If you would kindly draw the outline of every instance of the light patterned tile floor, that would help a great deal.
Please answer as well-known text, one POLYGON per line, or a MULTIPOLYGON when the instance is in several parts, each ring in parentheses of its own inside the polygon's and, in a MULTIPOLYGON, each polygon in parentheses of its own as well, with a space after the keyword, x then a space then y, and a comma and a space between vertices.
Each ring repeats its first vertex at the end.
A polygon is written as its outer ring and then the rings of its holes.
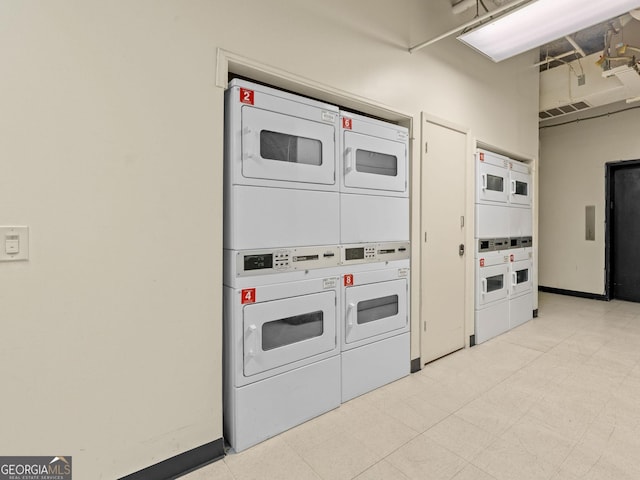
POLYGON ((415 374, 356 399, 335 410, 239 454, 231 453, 223 459, 185 476, 181 480, 297 480, 301 479, 506 480, 640 479, 640 465, 637 460, 640 449, 640 304, 617 301, 605 302, 540 293, 539 317, 512 331, 473 348, 462 350, 431 364, 415 374))

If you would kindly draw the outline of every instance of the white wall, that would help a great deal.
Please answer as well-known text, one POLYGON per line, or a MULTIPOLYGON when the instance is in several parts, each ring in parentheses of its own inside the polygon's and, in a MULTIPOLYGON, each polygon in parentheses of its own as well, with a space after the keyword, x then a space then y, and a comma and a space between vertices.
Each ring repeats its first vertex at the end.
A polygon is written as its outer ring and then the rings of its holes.
MULTIPOLYGON (((540 129, 540 244, 539 283, 543 286, 604 295, 605 285, 605 163, 614 161, 640 159, 640 144, 637 139, 637 127, 640 122, 640 110, 630 110, 596 119, 547 128, 540 129), (586 205, 596 205, 596 232, 595 241, 585 241, 585 209, 586 205)), ((589 117, 589 112, 582 112, 581 118, 589 117)))
MULTIPOLYGON (((217 47, 334 88, 355 94, 408 114, 418 126, 421 110, 470 128, 479 140, 534 157, 537 150, 537 72, 531 68, 533 53, 496 65, 467 49, 451 38, 411 55, 405 49, 466 20, 451 16, 449 0, 420 1, 258 0, 235 2, 216 0, 10 0, 0 3, 0 159, 0 225, 25 224, 31 227, 31 261, 0 265, 0 381, 3 387, 0 448, 4 455, 73 455, 76 478, 113 478, 132 472, 221 437, 221 255, 222 89, 215 85, 217 47)), ((412 167, 414 205, 419 205, 419 161, 412 167)), ((414 245, 419 245, 419 212, 413 208, 414 245)), ((419 131, 414 131, 413 159, 419 159, 419 131)), ((413 335, 412 356, 419 356, 419 337, 413 335)), ((414 300, 412 314, 417 325, 419 304, 414 300)), ((414 281, 413 299, 419 298, 419 285, 414 281)))

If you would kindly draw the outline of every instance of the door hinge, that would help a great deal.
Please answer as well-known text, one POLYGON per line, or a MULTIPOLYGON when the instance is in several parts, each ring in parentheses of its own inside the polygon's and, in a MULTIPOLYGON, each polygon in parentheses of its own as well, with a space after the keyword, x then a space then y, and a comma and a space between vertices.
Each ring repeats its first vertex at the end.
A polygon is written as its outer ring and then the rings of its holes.
POLYGON ((428 153, 428 142, 425 142, 425 153, 428 153))
POLYGON ((465 225, 465 218, 466 217, 462 216, 460 218, 460 225, 462 229, 465 225))
POLYGON ((427 332, 426 331, 426 321, 427 320, 423 321, 423 331, 427 332))
POLYGON ((426 244, 427 240, 427 232, 424 232, 424 241, 426 244))

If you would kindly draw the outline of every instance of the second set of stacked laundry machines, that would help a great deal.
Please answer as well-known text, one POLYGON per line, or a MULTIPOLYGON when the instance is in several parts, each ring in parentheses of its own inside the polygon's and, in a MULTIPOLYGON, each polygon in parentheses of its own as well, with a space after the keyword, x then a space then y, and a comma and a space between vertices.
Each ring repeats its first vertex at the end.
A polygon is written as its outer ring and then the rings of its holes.
POLYGON ((533 235, 531 177, 530 168, 527 164, 490 151, 479 149, 476 154, 475 271, 475 343, 481 343, 533 318, 533 235))

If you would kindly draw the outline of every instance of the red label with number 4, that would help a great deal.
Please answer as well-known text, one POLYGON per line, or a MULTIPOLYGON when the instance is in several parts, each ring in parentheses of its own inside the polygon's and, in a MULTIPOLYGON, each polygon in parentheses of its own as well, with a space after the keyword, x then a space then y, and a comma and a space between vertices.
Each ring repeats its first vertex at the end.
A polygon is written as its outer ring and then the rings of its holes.
POLYGON ((353 274, 348 274, 344 275, 344 285, 345 287, 352 286, 354 281, 353 276, 353 274))
POLYGON ((240 102, 245 104, 254 105, 254 91, 252 90, 247 89, 243 88, 240 88, 240 102))
POLYGON ((485 259, 481 258, 480 261, 480 267, 484 267, 485 263, 485 259))
POLYGON ((345 129, 351 130, 352 128, 352 119, 350 118, 343 117, 342 120, 342 127, 345 129))
POLYGON ((256 296, 255 295, 256 290, 255 288, 251 288, 249 289, 243 289, 241 292, 241 304, 255 303, 256 296))

